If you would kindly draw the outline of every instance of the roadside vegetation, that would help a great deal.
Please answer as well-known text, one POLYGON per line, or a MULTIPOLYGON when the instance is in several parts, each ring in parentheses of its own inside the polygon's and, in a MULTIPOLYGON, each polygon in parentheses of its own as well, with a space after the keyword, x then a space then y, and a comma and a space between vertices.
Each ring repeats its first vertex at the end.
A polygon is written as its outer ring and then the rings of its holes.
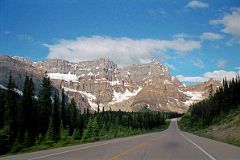
POLYGON ((223 86, 218 88, 218 89, 214 95, 211 86, 209 90, 209 98, 199 102, 190 106, 189 111, 183 116, 179 122, 179 125, 182 130, 194 133, 203 136, 228 143, 240 146, 240 77, 238 76, 230 81, 227 81, 225 78, 223 81, 223 86))
POLYGON ((108 111, 104 111, 104 107, 100 112, 99 106, 97 111, 93 112, 88 109, 84 109, 83 113, 78 109, 73 98, 68 104, 63 89, 59 96, 59 92, 53 92, 50 79, 45 75, 42 80, 42 85, 39 94, 36 96, 32 78, 27 75, 25 80, 23 93, 20 97, 16 92, 15 85, 11 72, 10 75, 6 91, 0 91, 0 155, 7 154, 11 154, 19 152, 26 152, 70 145, 90 142, 140 134, 156 131, 167 129, 170 122, 165 119, 178 116, 178 114, 176 113, 152 112, 146 108, 144 108, 138 112, 108 111))

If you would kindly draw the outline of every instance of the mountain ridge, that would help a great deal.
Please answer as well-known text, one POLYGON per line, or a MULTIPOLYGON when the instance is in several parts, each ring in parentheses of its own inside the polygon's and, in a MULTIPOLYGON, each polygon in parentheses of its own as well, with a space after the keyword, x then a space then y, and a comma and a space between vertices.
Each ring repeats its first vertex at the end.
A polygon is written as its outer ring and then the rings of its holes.
MULTIPOLYGON (((92 61, 74 62, 70 62, 65 60, 55 59, 46 60, 46 61, 33 62, 25 58, 20 57, 0 56, 0 74, 3 74, 5 78, 0 78, 0 84, 4 85, 6 82, 7 72, 14 70, 16 74, 21 75, 21 81, 23 81, 24 73, 33 74, 38 87, 40 84, 41 77, 46 71, 50 78, 54 87, 59 91, 63 88, 68 99, 75 98, 77 105, 82 109, 87 107, 95 111, 99 105, 101 110, 102 108, 116 110, 136 111, 146 106, 150 109, 156 111, 171 111, 183 113, 187 111, 188 107, 191 103, 208 96, 203 94, 197 99, 190 101, 194 97, 195 92, 200 95, 200 91, 206 93, 208 89, 207 87, 197 86, 187 87, 179 81, 176 77, 172 76, 168 70, 168 68, 155 60, 149 63, 143 64, 136 64, 120 68, 112 61, 103 58, 92 61), (12 61, 19 62, 20 66, 16 67, 12 61)), ((19 77, 15 77, 17 80, 17 85, 21 90, 21 86, 18 81, 19 77)))

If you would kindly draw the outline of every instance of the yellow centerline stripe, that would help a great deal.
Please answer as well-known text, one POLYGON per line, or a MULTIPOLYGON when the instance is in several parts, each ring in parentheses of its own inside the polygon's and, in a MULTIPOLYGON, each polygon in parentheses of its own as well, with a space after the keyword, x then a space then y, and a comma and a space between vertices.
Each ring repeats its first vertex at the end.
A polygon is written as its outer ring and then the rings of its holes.
POLYGON ((118 160, 123 156, 125 156, 132 152, 133 152, 138 149, 141 148, 142 148, 147 145, 152 143, 153 142, 162 138, 162 134, 161 137, 157 137, 144 142, 133 146, 131 147, 130 147, 124 151, 114 156, 109 158, 108 160, 118 160))

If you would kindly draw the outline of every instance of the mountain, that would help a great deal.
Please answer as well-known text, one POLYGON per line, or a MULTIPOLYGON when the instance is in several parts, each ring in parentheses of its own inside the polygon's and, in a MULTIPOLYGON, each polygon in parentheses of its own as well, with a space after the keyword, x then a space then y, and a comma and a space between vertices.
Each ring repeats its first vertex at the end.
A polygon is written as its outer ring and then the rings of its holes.
POLYGON ((176 78, 171 75, 166 67, 155 60, 146 64, 140 64, 128 66, 120 69, 114 62, 102 58, 97 60, 80 62, 76 63, 58 59, 51 59, 46 61, 32 62, 24 58, 18 57, 0 56, 0 85, 6 86, 7 76, 10 70, 14 73, 14 78, 20 91, 22 89, 25 75, 27 73, 33 76, 33 78, 38 90, 42 75, 46 72, 50 78, 54 87, 60 91, 63 87, 66 95, 69 99, 74 98, 77 104, 80 108, 91 108, 92 110, 96 110, 99 104, 101 110, 104 106, 104 109, 134 111, 147 107, 148 109, 156 111, 171 111, 183 113, 187 111, 189 105, 194 102, 198 101, 205 97, 208 92, 210 84, 214 84, 214 86, 222 85, 212 80, 195 86, 185 86, 176 78))
POLYGON ((9 73, 12 72, 13 78, 17 86, 16 86, 19 90, 23 90, 23 87, 25 79, 26 74, 28 74, 32 76, 33 80, 36 85, 36 88, 38 91, 41 83, 41 79, 45 71, 37 69, 29 63, 31 61, 26 61, 22 58, 19 58, 7 56, 0 56, 0 82, 1 88, 3 88, 7 86, 8 78, 9 73))

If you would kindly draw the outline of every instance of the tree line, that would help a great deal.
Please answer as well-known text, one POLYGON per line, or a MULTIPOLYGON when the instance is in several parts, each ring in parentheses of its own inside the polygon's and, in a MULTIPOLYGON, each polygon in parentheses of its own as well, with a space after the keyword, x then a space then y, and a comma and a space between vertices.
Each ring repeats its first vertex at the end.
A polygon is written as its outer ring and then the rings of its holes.
POLYGON ((69 103, 66 99, 63 88, 60 94, 56 90, 53 94, 53 91, 49 77, 45 74, 42 79, 41 88, 38 95, 35 92, 34 84, 32 78, 26 74, 22 95, 20 97, 16 92, 16 88, 12 73, 10 73, 6 91, 0 91, 0 154, 4 154, 10 152, 17 152, 21 150, 41 143, 48 144, 61 142, 65 142, 67 143, 72 140, 80 140, 83 142, 97 141, 98 140, 143 133, 152 129, 160 127, 165 124, 166 116, 176 115, 176 113, 168 115, 162 112, 135 112, 109 111, 104 111, 104 109, 100 112, 99 106, 97 111, 92 112, 88 109, 84 109, 83 114, 77 107, 73 98, 69 103))
POLYGON ((225 77, 225 79, 223 79, 222 86, 219 87, 213 95, 212 90, 211 86, 210 85, 209 94, 209 98, 206 99, 192 105, 189 109, 190 115, 186 116, 182 120, 186 122, 188 119, 188 125, 190 126, 194 126, 198 125, 201 126, 205 126, 209 125, 215 121, 219 116, 228 114, 230 111, 235 110, 240 108, 240 77, 239 75, 232 79, 233 80, 227 81, 225 77))

